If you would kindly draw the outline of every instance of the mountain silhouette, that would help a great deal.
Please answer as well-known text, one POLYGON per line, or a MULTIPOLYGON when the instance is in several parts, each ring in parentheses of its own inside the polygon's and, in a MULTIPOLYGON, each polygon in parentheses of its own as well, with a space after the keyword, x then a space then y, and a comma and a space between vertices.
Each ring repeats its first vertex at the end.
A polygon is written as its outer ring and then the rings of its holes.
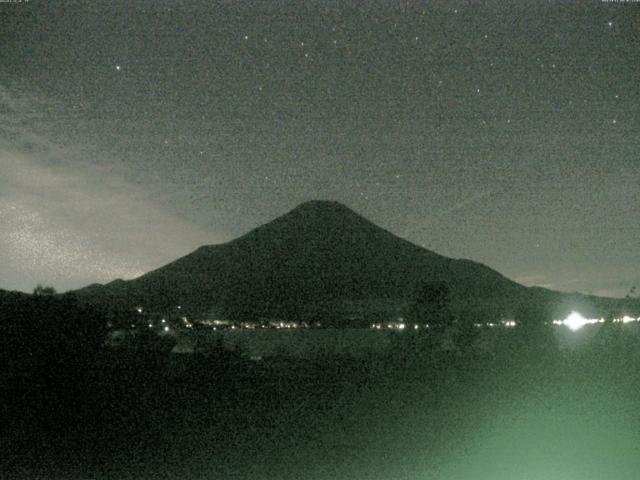
MULTIPOLYGON (((416 295, 425 284, 446 284, 451 294, 451 303, 458 316, 470 320, 482 316, 512 316, 536 304, 546 311, 562 303, 563 294, 540 288, 528 288, 513 282, 491 268, 469 260, 449 258, 417 246, 377 226, 342 204, 331 201, 310 201, 228 243, 204 246, 169 264, 129 281, 119 280, 103 285, 96 284, 74 292, 81 297, 94 303, 125 308, 141 305, 156 311, 168 311, 179 305, 192 314, 206 314, 235 319, 278 318, 313 318, 330 315, 353 316, 389 315, 415 300, 416 295)), ((587 297, 579 296, 583 302, 587 297)))

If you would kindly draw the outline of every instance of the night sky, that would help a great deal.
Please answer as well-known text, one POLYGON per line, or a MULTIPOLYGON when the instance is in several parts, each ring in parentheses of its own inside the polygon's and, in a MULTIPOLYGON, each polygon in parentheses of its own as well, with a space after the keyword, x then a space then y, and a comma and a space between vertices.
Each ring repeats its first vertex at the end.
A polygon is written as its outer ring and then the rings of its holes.
POLYGON ((640 2, 493 1, 489 2, 329 1, 25 1, 0 4, 0 288, 31 291, 38 282, 63 290, 120 278, 132 278, 186 254, 201 245, 228 241, 312 198, 338 200, 393 233, 444 255, 481 261, 522 284, 623 297, 640 278, 640 2))

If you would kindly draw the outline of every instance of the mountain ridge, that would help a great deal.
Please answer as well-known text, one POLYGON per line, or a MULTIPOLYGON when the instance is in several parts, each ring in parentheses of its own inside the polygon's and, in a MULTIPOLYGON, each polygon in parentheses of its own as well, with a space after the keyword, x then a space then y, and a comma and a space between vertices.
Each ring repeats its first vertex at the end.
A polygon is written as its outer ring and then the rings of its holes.
MULTIPOLYGON (((513 317, 539 303, 541 311, 560 308, 565 294, 520 285, 487 266, 471 260, 446 257, 414 244, 376 225, 344 205, 335 201, 315 200, 302 203, 290 211, 226 243, 214 245, 205 245, 178 259, 132 280, 116 280, 102 286, 93 285, 74 292, 86 300, 131 308, 139 304, 166 311, 176 305, 185 305, 185 309, 198 315, 206 314, 239 319, 284 317, 315 318, 324 315, 345 315, 359 309, 361 316, 394 316, 415 299, 417 293, 426 283, 447 283, 457 317, 462 318, 485 316, 513 317), (373 312, 371 305, 386 304, 384 312, 373 312)), ((587 296, 581 296, 579 302, 588 303, 587 296)))

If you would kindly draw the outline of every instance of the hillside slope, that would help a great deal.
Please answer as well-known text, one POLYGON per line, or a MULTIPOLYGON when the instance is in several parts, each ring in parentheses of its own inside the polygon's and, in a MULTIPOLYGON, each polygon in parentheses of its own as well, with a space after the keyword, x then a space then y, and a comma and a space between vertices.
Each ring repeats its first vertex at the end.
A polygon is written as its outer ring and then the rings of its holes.
POLYGON ((130 281, 117 280, 105 285, 92 285, 76 292, 81 297, 96 303, 132 308, 137 304, 159 311, 165 311, 180 305, 192 314, 208 314, 238 319, 263 317, 274 318, 302 318, 337 312, 341 315, 355 311, 369 313, 377 309, 387 314, 414 300, 419 289, 426 284, 446 283, 450 290, 451 304, 458 316, 515 316, 522 310, 560 308, 567 296, 547 290, 527 288, 510 280, 488 267, 472 261, 447 258, 402 239, 368 221, 342 204, 326 201, 305 202, 288 213, 226 244, 205 246, 169 264, 130 281))

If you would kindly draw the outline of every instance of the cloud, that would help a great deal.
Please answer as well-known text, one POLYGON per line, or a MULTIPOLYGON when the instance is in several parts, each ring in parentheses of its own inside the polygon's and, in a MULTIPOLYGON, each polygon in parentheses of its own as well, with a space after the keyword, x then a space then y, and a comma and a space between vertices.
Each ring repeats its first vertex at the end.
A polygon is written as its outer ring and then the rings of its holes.
POLYGON ((450 206, 439 211, 438 214, 443 216, 464 209, 469 206, 476 205, 479 201, 496 194, 501 191, 498 189, 494 189, 490 190, 486 190, 479 193, 469 195, 457 202, 450 206))
POLYGON ((133 278, 185 254, 203 244, 218 243, 229 239, 186 220, 179 215, 161 206, 161 199, 155 198, 141 186, 133 184, 103 168, 84 162, 75 149, 60 146, 23 125, 29 118, 18 109, 29 109, 23 101, 12 100, 7 90, 0 89, 0 100, 10 111, 1 117, 9 116, 13 121, 12 136, 3 135, 0 141, 0 272, 0 288, 31 290, 37 282, 50 284, 60 290, 80 287, 93 282, 104 282, 119 278, 133 278))
POLYGON ((557 287, 554 284, 548 283, 548 279, 543 275, 539 275, 535 274, 533 275, 524 275, 513 278, 514 281, 523 285, 528 286, 535 286, 539 287, 553 289, 557 287))

